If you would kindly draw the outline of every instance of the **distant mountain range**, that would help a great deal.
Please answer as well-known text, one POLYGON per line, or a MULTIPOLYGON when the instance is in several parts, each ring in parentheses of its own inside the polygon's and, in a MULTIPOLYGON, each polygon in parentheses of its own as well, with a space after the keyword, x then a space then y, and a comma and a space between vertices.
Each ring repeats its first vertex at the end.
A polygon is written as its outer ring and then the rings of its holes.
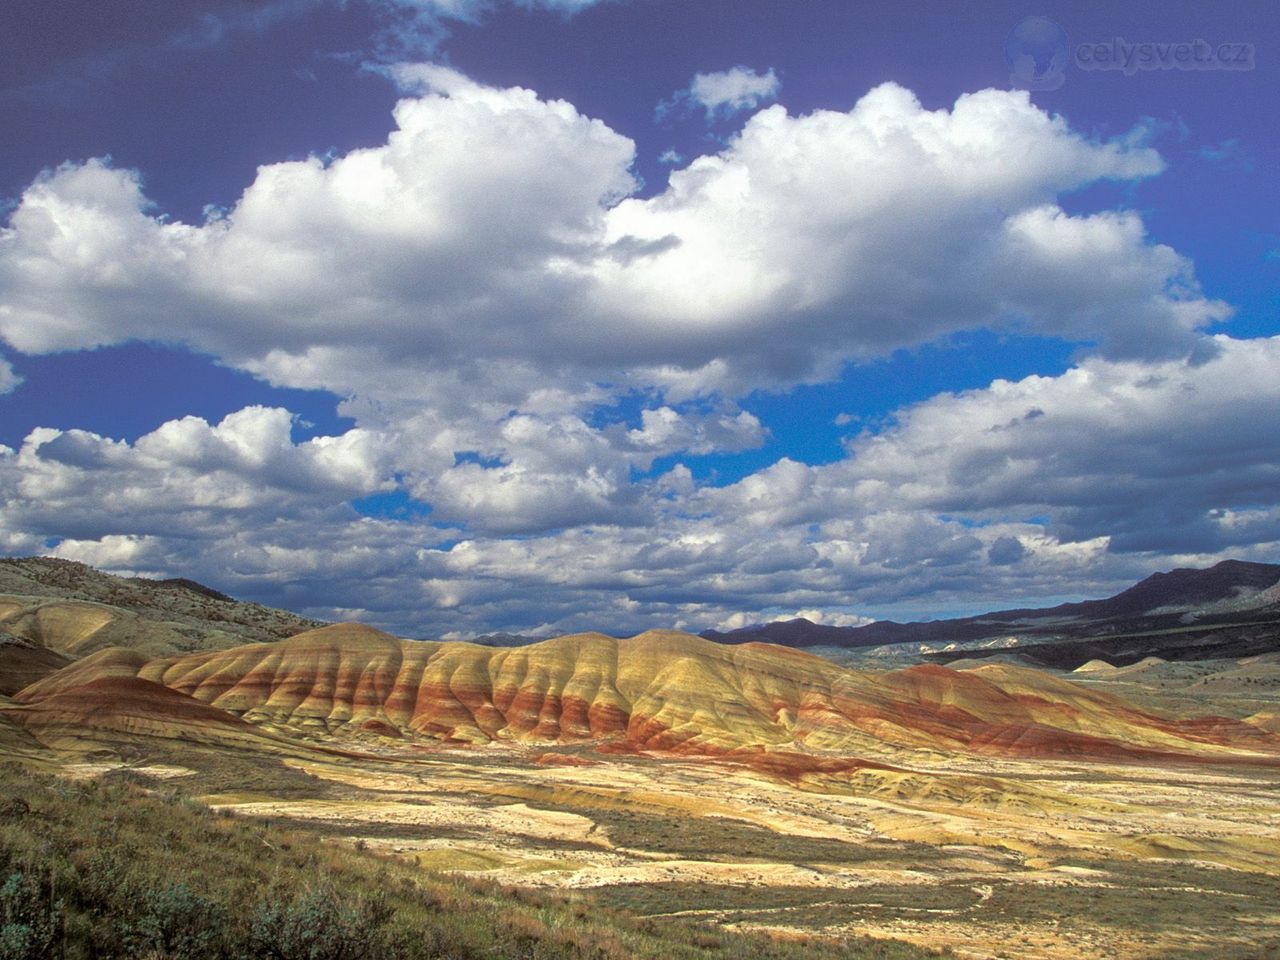
POLYGON ((702 637, 724 643, 765 642, 794 647, 866 648, 894 644, 920 644, 924 658, 943 662, 1016 653, 1016 658, 1030 664, 1072 669, 1096 657, 1121 666, 1155 655, 1171 661, 1246 656, 1280 649, 1280 565, 1228 560, 1207 569, 1177 569, 1167 573, 1156 573, 1113 597, 1042 608, 997 611, 967 618, 910 623, 883 621, 856 627, 825 626, 801 618, 724 632, 704 631, 702 637))

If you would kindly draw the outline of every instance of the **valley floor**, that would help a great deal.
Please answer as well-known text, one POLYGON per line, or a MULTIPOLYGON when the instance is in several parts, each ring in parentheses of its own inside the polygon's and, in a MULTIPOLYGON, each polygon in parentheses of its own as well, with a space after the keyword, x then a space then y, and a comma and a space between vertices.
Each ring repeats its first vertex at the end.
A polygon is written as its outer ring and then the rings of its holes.
MULTIPOLYGON (((871 770, 798 789, 736 765, 709 760, 600 755, 581 748, 381 746, 368 742, 363 756, 331 759, 238 757, 224 750, 189 750, 135 764, 129 776, 141 783, 195 794, 217 809, 313 829, 338 841, 390 854, 430 873, 462 873, 516 886, 568 891, 660 921, 695 918, 730 928, 886 937, 952 950, 957 957, 1062 960, 1069 958, 1254 958, 1280 955, 1280 768, 1181 767, 918 757, 908 771, 871 770)), ((74 767, 80 775, 95 775, 103 766, 74 767)))

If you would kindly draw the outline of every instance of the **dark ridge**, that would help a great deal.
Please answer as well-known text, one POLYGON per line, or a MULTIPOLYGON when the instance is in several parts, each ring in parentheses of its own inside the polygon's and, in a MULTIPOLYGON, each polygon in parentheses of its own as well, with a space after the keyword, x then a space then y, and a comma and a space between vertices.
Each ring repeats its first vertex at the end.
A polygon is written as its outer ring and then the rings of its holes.
POLYGON ((1027 644, 1005 649, 977 649, 922 654, 926 662, 952 664, 959 660, 1010 660, 1031 667, 1072 671, 1092 660, 1103 660, 1116 667, 1128 666, 1154 655, 1171 662, 1187 662, 1222 659, 1239 659, 1265 654, 1280 652, 1280 619, 1274 621, 1247 625, 1219 625, 1199 630, 1170 632, 1133 636, 1027 644))
POLYGON ((1137 615, 1166 606, 1195 607, 1231 598, 1241 588, 1259 590, 1280 583, 1280 565, 1231 560, 1225 560, 1207 569, 1181 568, 1165 573, 1157 572, 1111 598, 1064 604, 1043 610, 1018 610, 986 615, 992 617, 1015 615, 1071 615, 1093 618, 1111 618, 1128 615, 1137 615))
POLYGON ((224 602, 233 603, 237 602, 233 597, 197 582, 186 578, 153 579, 141 577, 128 578, 130 582, 140 584, 181 589, 212 599, 224 602))
POLYGON ((517 647, 529 645, 548 638, 544 636, 539 637, 503 632, 497 632, 473 637, 470 642, 481 645, 495 647, 517 647))
MULTIPOLYGON (((1057 661, 1059 654, 1050 654, 1045 645, 1063 643, 1079 649, 1079 642, 1135 634, 1163 634, 1165 638, 1136 645, 1145 651, 1134 659, 1169 648, 1184 647, 1193 652, 1223 641, 1221 637, 1200 643, 1188 629, 1213 632, 1223 626, 1264 624, 1263 631, 1274 637, 1280 629, 1280 600, 1262 598, 1257 604, 1223 612, 1201 611, 1209 605, 1280 584, 1280 565, 1228 560, 1207 569, 1182 568, 1155 574, 1109 598, 1062 604, 1049 608, 1023 608, 991 612, 968 618, 910 623, 882 621, 859 627, 824 626, 801 618, 725 631, 704 630, 702 637, 722 643, 767 642, 795 647, 826 646, 853 648, 902 643, 940 644, 963 643, 1018 636, 1020 652, 1034 644, 1057 661)), ((934 659, 989 655, 970 650, 932 654, 934 659)), ((1254 636, 1246 646, 1274 649, 1273 641, 1254 636)), ((1060 656, 1074 661, 1074 652, 1060 656)))

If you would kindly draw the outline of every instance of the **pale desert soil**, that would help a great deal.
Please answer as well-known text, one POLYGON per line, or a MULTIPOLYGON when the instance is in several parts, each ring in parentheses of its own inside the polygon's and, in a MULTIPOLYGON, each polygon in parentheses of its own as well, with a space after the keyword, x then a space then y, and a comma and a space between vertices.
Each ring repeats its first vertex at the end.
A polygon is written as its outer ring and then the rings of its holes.
POLYGON ((738 926, 877 934, 945 947, 966 958, 1142 958, 1267 956, 1260 945, 1280 932, 1280 771, 954 759, 904 774, 866 770, 820 792, 797 789, 732 765, 694 760, 598 757, 590 766, 537 765, 524 747, 496 745, 482 749, 420 751, 362 762, 289 762, 314 777, 355 789, 348 799, 262 800, 223 794, 209 800, 243 814, 320 823, 332 836, 413 859, 425 869, 475 872, 512 885, 579 890, 654 916, 695 915, 738 926), (646 886, 671 896, 644 897, 646 886))

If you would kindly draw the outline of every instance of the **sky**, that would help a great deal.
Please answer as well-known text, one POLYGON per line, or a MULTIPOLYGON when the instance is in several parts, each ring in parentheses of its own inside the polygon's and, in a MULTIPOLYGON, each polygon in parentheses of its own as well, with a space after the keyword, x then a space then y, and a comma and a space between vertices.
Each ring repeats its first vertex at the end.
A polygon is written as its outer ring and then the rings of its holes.
POLYGON ((834 0, 366 0, 17 0, 0 13, 0 554, 60 556, 126 575, 191 577, 244 598, 420 637, 726 628, 797 615, 832 625, 939 617, 1110 594, 1155 571, 1236 558, 1280 562, 1280 124, 1280 19, 1268 3, 838 2, 834 0))

